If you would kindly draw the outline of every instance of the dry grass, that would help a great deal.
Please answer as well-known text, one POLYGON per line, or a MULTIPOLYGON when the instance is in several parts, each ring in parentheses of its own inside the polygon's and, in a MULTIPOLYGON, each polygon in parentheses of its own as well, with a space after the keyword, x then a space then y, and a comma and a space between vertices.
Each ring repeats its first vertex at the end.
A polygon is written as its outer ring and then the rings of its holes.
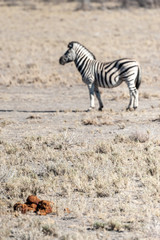
POLYGON ((21 6, 7 7, 3 6, 0 17, 1 29, 0 48, 2 59, 0 66, 1 70, 0 83, 1 87, 0 152, 0 178, 1 182, 0 195, 0 219, 1 239, 35 239, 95 240, 99 239, 134 240, 143 239, 158 240, 160 231, 160 211, 159 207, 160 199, 160 165, 159 158, 160 154, 159 127, 159 93, 158 89, 159 75, 159 27, 160 23, 159 10, 132 9, 128 11, 120 9, 101 11, 95 9, 89 12, 75 11, 76 3, 60 5, 35 4, 35 9, 25 8, 21 6), (142 85, 140 89, 140 108, 135 112, 127 112, 123 110, 129 99, 128 89, 124 83, 115 90, 106 91, 102 96, 105 107, 103 112, 84 113, 88 99, 88 91, 78 84, 83 83, 73 63, 63 67, 59 65, 58 59, 65 52, 68 42, 74 40, 79 41, 92 51, 98 60, 107 61, 125 57, 133 57, 139 61, 143 70, 142 85), (31 213, 25 215, 13 213, 13 206, 17 201, 24 202, 27 196, 35 193, 39 198, 53 201, 57 207, 58 215, 49 214, 45 218, 31 213), (149 128, 151 133, 142 130, 149 128))
POLYGON ((145 131, 143 130, 139 132, 138 131, 131 135, 130 138, 132 140, 136 142, 138 142, 143 143, 148 141, 149 139, 149 131, 145 131))
POLYGON ((0 119, 0 127, 3 128, 6 126, 7 126, 13 123, 13 121, 5 120, 7 119, 0 119))
MULTIPOLYGON (((130 232, 131 235, 136 230, 140 232, 145 236, 148 222, 160 215, 158 204, 160 191, 159 186, 159 179, 160 167, 159 160, 160 148, 158 144, 153 142, 148 139, 145 141, 136 138, 127 138, 118 136, 114 139, 109 141, 96 143, 93 147, 80 142, 71 135, 62 134, 55 136, 51 136, 47 138, 28 138, 19 143, 13 144, 2 142, 0 146, 1 152, 1 178, 2 186, 1 190, 3 207, 1 210, 2 216, 6 215, 10 225, 9 229, 3 223, 1 227, 4 236, 12 236, 17 239, 20 233, 16 231, 14 226, 23 219, 23 223, 18 226, 24 232, 29 228, 30 234, 37 236, 63 236, 58 223, 63 218, 67 225, 67 219, 72 219, 72 224, 75 224, 74 219, 81 225, 86 216, 90 223, 88 229, 92 229, 93 238, 96 231, 102 229, 109 233, 112 232, 130 232), (16 220, 12 213, 12 207, 15 202, 20 201, 25 201, 26 197, 31 194, 35 194, 39 196, 44 196, 48 199, 53 200, 58 205, 58 217, 55 217, 54 223, 49 225, 42 224, 35 226, 36 222, 41 221, 31 216, 18 216, 16 220), (63 209, 67 207, 71 210, 71 214, 66 214, 63 209), (28 226, 28 221, 33 223, 28 226)), ((81 230, 84 233, 88 231, 84 224, 81 230)))
POLYGON ((159 98, 160 96, 158 93, 157 93, 144 92, 140 93, 140 97, 144 98, 145 99, 151 99, 152 97, 155 98, 159 98))
MULTIPOLYGON (((133 11, 117 10, 108 10, 104 11, 94 10, 89 12, 75 11, 76 7, 76 3, 64 3, 60 5, 36 3, 34 0, 35 9, 23 8, 22 6, 8 7, 3 6, 3 10, 0 19, 2 31, 1 35, 0 46, 3 59, 1 63, 1 80, 0 84, 9 86, 18 85, 53 86, 61 84, 66 85, 81 83, 81 79, 75 68, 72 64, 66 67, 59 66, 58 61, 59 58, 65 50, 69 41, 76 40, 87 46, 95 55, 99 60, 108 61, 125 57, 132 57, 137 59, 141 64, 143 71, 143 82, 147 82, 152 83, 158 81, 159 77, 159 33, 158 29, 159 23, 159 10, 145 10, 146 14, 144 16, 144 9, 133 9, 133 11), (131 27, 134 38, 130 38, 130 31, 131 27), (150 26, 151 18, 154 23, 150 26), (123 23, 124 29, 120 28, 123 23), (38 36, 41 32, 41 38, 38 36), (148 32, 152 33, 148 36, 148 32), (118 43, 121 42, 121 47, 118 43), (66 36, 66 30, 68 33, 66 36)), ((122 95, 120 98, 124 99, 127 97, 122 95)))
POLYGON ((98 115, 100 116, 91 116, 86 118, 82 120, 82 124, 85 125, 91 125, 98 126, 109 125, 113 125, 114 123, 113 124, 113 119, 110 117, 102 115, 98 115))

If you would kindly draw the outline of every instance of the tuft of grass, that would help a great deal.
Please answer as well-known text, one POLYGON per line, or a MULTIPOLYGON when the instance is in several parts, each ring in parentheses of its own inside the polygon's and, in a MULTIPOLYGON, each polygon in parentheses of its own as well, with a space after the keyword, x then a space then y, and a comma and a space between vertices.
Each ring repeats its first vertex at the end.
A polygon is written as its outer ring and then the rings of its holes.
POLYGON ((149 136, 150 138, 149 133, 149 131, 138 131, 134 133, 130 136, 130 138, 131 140, 137 142, 144 143, 148 141, 149 141, 149 136))
POLYGON ((106 230, 107 229, 109 231, 117 231, 118 232, 123 231, 123 225, 121 223, 111 220, 113 221, 108 222, 106 230))
POLYGON ((104 229, 108 231, 111 231, 122 232, 126 230, 129 231, 131 231, 133 228, 130 223, 121 223, 115 220, 111 220, 107 222, 95 222, 93 225, 93 229, 95 230, 100 229, 104 229))
POLYGON ((140 94, 141 97, 145 99, 149 99, 153 97, 155 98, 159 98, 159 94, 155 93, 153 93, 155 94, 151 93, 144 92, 140 94))
POLYGON ((95 147, 95 149, 96 153, 105 154, 106 154, 112 151, 112 146, 106 142, 100 142, 102 143, 98 143, 95 147))
POLYGON ((58 233, 57 235, 55 228, 51 225, 46 225, 42 226, 42 231, 45 237, 46 236, 51 236, 57 238, 58 237, 58 233))
POLYGON ((106 227, 106 223, 104 222, 96 222, 93 224, 93 228, 96 229, 104 229, 106 227))
POLYGON ((105 116, 98 116, 96 117, 89 117, 85 119, 82 120, 82 124, 85 125, 91 125, 98 126, 109 125, 113 125, 113 119, 104 117, 105 116))

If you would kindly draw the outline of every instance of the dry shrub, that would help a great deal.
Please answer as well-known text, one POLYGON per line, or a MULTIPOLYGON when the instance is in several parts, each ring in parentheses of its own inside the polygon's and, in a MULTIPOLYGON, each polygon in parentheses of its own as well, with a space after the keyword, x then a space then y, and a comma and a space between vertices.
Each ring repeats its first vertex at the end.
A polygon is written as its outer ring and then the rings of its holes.
POLYGON ((145 99, 149 99, 153 97, 154 98, 159 98, 160 96, 159 94, 155 93, 142 92, 141 94, 140 92, 140 96, 145 99))
POLYGON ((107 118, 104 116, 98 116, 96 117, 89 117, 85 119, 82 120, 82 124, 85 125, 91 125, 98 126, 109 125, 113 125, 113 121, 112 118, 107 117, 107 118))
POLYGON ((132 223, 130 223, 124 224, 119 222, 115 219, 116 220, 111 220, 107 222, 96 222, 93 224, 93 228, 94 230, 97 229, 104 229, 108 231, 113 231, 122 232, 126 230, 130 231, 132 228, 132 223))
POLYGON ((51 237, 57 238, 58 237, 58 233, 57 235, 55 228, 51 225, 45 225, 43 226, 42 227, 42 231, 45 237, 46 236, 53 236, 51 237))
POLYGON ((122 224, 118 223, 118 222, 111 221, 108 223, 107 230, 112 231, 118 231, 118 232, 123 230, 122 224))
POLYGON ((112 151, 112 147, 109 143, 108 145, 108 142, 102 142, 98 144, 97 144, 95 148, 96 153, 100 153, 103 154, 101 153, 105 154, 110 153, 112 151))
POLYGON ((125 7, 126 8, 137 4, 137 6, 147 8, 155 8, 160 6, 160 1, 158 0, 136 0, 132 1, 126 0, 121 0, 120 2, 122 3, 122 7, 125 7))
POLYGON ((103 229, 104 229, 106 225, 106 223, 102 222, 95 222, 93 225, 94 230, 95 229, 100 229, 98 228, 103 229))
POLYGON ((154 93, 156 94, 152 94, 152 97, 159 98, 160 98, 160 94, 154 93))
POLYGON ((147 131, 138 131, 134 133, 133 133, 130 137, 131 140, 137 142, 143 143, 148 141, 149 139, 149 132, 147 131))

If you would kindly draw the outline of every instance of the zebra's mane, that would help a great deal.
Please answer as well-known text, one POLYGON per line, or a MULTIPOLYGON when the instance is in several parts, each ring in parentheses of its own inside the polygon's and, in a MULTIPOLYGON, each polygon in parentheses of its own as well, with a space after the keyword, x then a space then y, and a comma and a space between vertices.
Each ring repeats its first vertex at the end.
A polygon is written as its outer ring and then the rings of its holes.
POLYGON ((68 46, 69 47, 74 45, 72 44, 77 44, 81 46, 82 47, 92 55, 94 60, 96 60, 96 58, 94 54, 84 46, 78 42, 74 41, 73 41, 69 43, 68 46))

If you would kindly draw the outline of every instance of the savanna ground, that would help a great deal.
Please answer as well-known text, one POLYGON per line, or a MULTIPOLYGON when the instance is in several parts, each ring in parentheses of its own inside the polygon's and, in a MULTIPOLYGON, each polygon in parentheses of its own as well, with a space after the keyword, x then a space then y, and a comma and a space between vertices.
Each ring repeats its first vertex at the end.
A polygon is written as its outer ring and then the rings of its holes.
POLYGON ((24 5, 6 6, 1 1, 0 12, 0 110, 0 144, 1 214, 0 219, 1 239, 108 239, 125 240, 152 239, 160 239, 160 102, 160 27, 159 9, 154 10, 131 8, 127 10, 114 8, 115 5, 110 3, 110 8, 103 11, 97 9, 95 4, 91 12, 75 11, 76 4, 72 3, 55 5, 30 2, 24 5), (96 110, 89 112, 84 112, 89 106, 89 99, 87 87, 81 82, 81 78, 73 64, 60 66, 58 62, 60 56, 65 52, 68 42, 74 40, 78 41, 86 46, 96 55, 97 59, 107 61, 124 57, 131 57, 137 59, 142 65, 142 84, 140 88, 140 102, 138 110, 131 112, 125 112, 129 99, 128 89, 125 84, 115 89, 102 89, 102 97, 105 107, 103 112, 97 112, 98 105, 96 101, 96 110), (28 196, 35 193, 39 198, 53 201, 57 209, 57 215, 38 216, 32 213, 24 214, 13 213, 13 206, 17 201, 24 202, 28 196), (72 213, 65 213, 64 208, 69 208, 72 213))

